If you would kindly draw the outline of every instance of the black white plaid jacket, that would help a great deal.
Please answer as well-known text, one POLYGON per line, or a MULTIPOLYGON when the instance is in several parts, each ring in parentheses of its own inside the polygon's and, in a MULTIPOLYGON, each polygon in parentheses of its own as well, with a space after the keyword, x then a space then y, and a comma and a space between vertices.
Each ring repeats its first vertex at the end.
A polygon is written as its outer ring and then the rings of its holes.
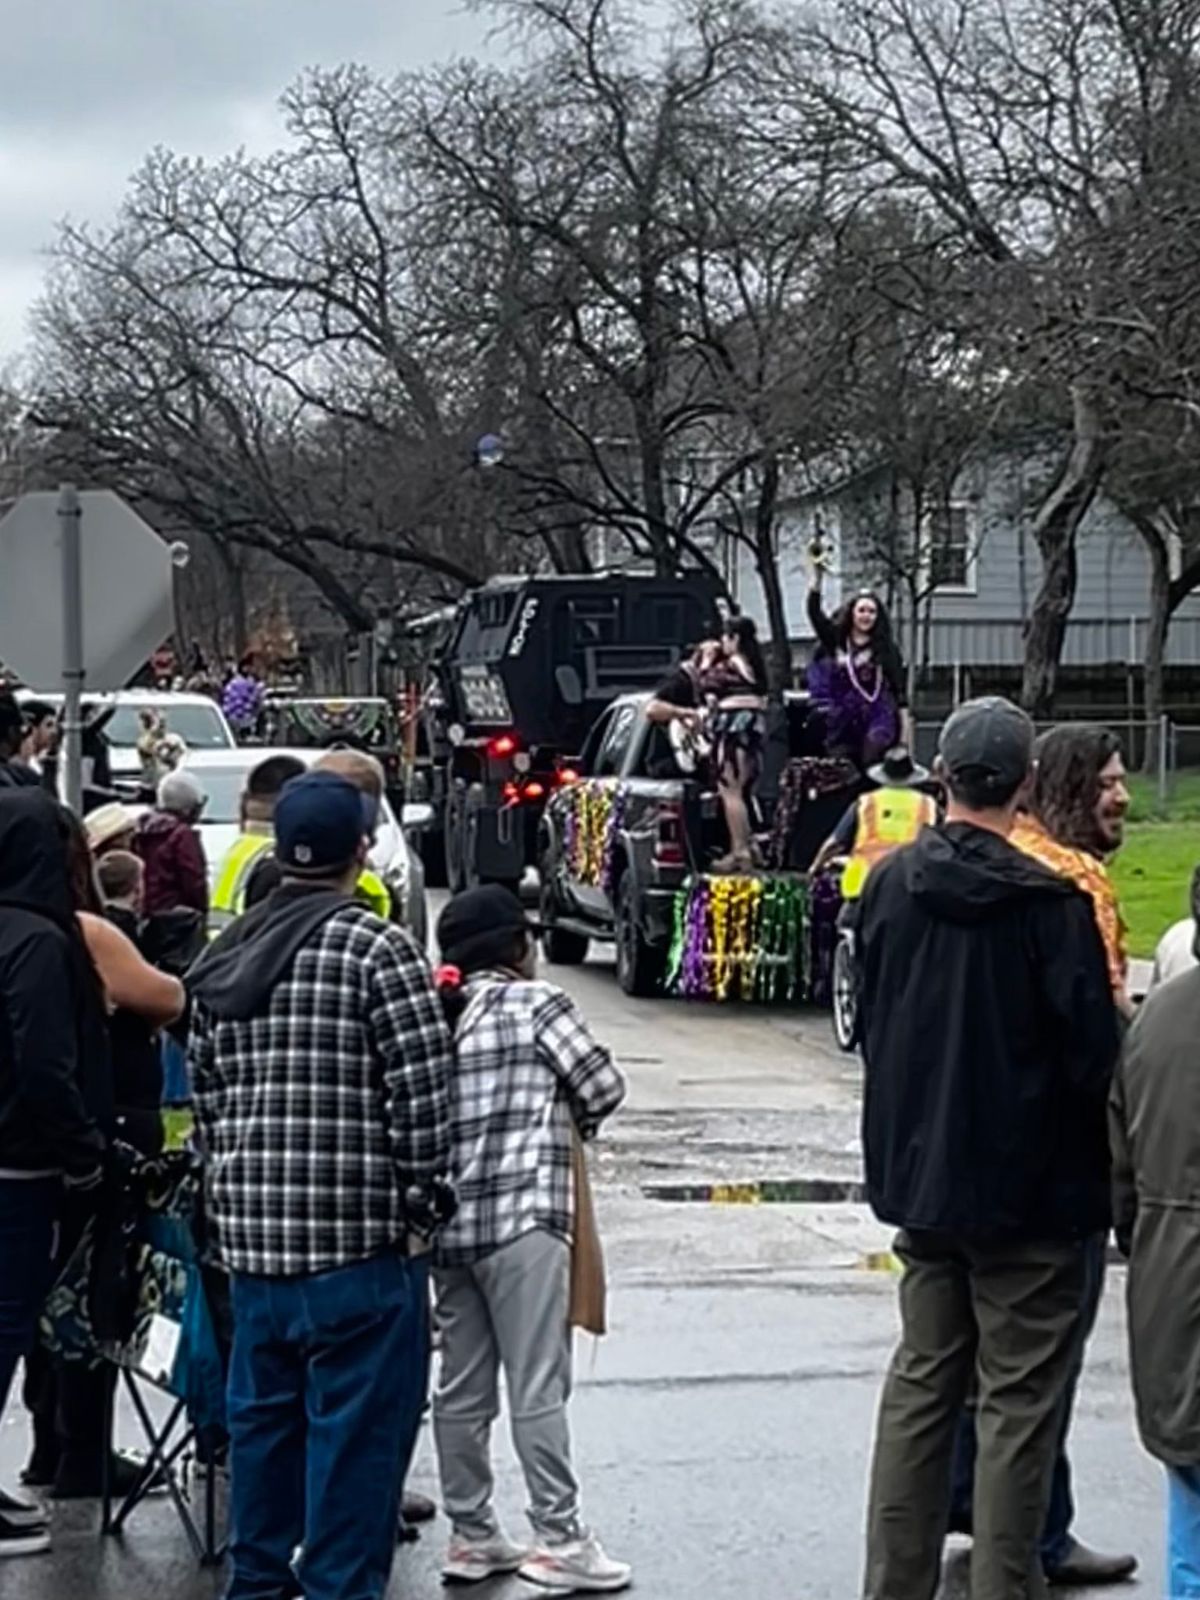
POLYGON ((435 1239, 435 1261, 444 1266, 467 1265, 538 1227, 570 1240, 573 1222, 572 1122, 587 1139, 623 1101, 627 1086, 608 1049, 595 1041, 581 1013, 567 994, 550 982, 515 980, 500 972, 474 976, 467 985, 468 1005, 457 1026, 452 1098, 452 1179, 458 1195, 458 1214, 435 1239))
POLYGON ((271 1276, 312 1274, 354 1262, 394 1247, 406 1238, 404 1195, 409 1185, 447 1172, 449 1164, 449 1082, 452 1041, 427 963, 409 934, 350 904, 321 925, 296 957, 290 972, 268 996, 261 1013, 243 1022, 216 1017, 197 999, 191 1023, 189 1058, 197 1117, 207 1164, 206 1191, 222 1262, 233 1272, 271 1276))

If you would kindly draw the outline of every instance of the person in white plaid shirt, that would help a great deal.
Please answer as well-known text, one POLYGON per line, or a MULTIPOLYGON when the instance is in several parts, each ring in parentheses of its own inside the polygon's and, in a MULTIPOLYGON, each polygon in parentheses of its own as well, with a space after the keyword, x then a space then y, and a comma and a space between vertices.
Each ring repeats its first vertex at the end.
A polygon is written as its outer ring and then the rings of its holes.
POLYGON ((508 1571, 557 1592, 616 1591, 631 1582, 630 1566, 609 1558, 581 1520, 579 1490, 571 1462, 567 1416, 572 1360, 569 1312, 573 1223, 573 1139, 591 1137, 625 1097, 625 1080, 570 998, 557 986, 536 980, 534 932, 514 894, 492 884, 457 895, 439 919, 438 938, 446 966, 438 977, 456 1032, 456 1062, 452 1085, 452 1173, 460 1207, 434 1244, 437 1320, 442 1335, 440 1376, 434 1399, 434 1428, 446 1511, 454 1527, 443 1574, 448 1581, 474 1582, 508 1571), (514 1446, 525 1477, 537 1547, 527 1550, 504 1537, 494 1512, 489 1433, 498 1412, 498 1375, 504 1369, 514 1446))
POLYGON ((449 1089, 451 1038, 427 963, 411 937, 352 899, 372 823, 359 790, 337 775, 312 772, 287 784, 275 809, 276 853, 284 873, 283 886, 211 944, 192 974, 193 1014, 189 1053, 197 1117, 206 1157, 208 1201, 220 1258, 231 1274, 234 1338, 229 1385, 232 1480, 232 1577, 226 1600, 283 1600, 301 1588, 306 1600, 381 1600, 390 1575, 403 1467, 399 1441, 414 1430, 424 1397, 427 1260, 414 1250, 409 1229, 438 1211, 450 1158, 449 1089), (298 1545, 304 1552, 297 1574, 291 1568, 298 1545))

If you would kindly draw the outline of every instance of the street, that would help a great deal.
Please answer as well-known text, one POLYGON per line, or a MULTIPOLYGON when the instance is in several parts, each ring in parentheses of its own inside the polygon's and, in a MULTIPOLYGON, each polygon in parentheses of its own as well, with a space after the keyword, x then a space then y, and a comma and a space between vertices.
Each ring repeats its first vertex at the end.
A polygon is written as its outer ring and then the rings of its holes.
MULTIPOLYGON (((596 1155, 597 1197, 609 1257, 612 1331, 603 1343, 580 1339, 573 1425, 587 1513, 611 1552, 634 1562, 637 1591, 656 1600, 853 1600, 858 1588, 865 1477, 876 1395, 895 1329, 895 1281, 886 1262, 887 1233, 856 1203, 726 1204, 652 1197, 767 1180, 803 1197, 806 1179, 857 1179, 858 1065, 834 1050, 825 1015, 708 1008, 626 1000, 615 984, 607 952, 580 969, 553 969, 613 1046, 631 1081, 630 1101, 596 1155)), ((1112 1273, 1078 1403, 1072 1449, 1080 1537, 1105 1548, 1133 1548, 1143 1563, 1141 1594, 1163 1596, 1161 1476, 1133 1438, 1118 1270, 1112 1273)), ((82 1593, 100 1600, 199 1599, 221 1593, 222 1577, 197 1570, 168 1502, 141 1507, 121 1541, 99 1539, 92 1504, 55 1510, 52 1554, 7 1564, 0 1585, 4 1600, 59 1600, 82 1593)), ((391 1595, 428 1600, 442 1592, 438 1574, 446 1527, 437 1523, 398 1555, 391 1595)), ((523 1532, 522 1491, 507 1441, 498 1432, 500 1504, 513 1534, 523 1532)), ((21 1410, 13 1405, 0 1439, 0 1478, 14 1481, 27 1444, 21 1410)), ((965 1565, 957 1541, 950 1548, 946 1597, 965 1597, 965 1565)), ((430 1446, 424 1440, 413 1486, 436 1493, 430 1446)), ((505 1599, 532 1592, 515 1580, 482 1590, 505 1599)), ((123 1443, 137 1444, 132 1416, 123 1415, 123 1443)))

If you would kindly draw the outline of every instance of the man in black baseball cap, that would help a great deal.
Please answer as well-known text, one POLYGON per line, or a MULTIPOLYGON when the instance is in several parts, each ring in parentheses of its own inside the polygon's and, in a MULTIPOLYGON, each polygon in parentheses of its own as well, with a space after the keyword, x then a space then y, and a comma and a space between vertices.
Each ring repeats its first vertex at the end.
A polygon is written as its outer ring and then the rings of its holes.
POLYGON ((901 1341, 884 1387, 879 1415, 868 1518, 866 1600, 935 1592, 938 1581, 955 1426, 974 1370, 979 1376, 972 1589, 985 1595, 1038 1594, 1043 1583, 1038 1554, 1064 1397, 1080 1335, 1087 1238, 1109 1224, 1109 1167, 1105 1108, 1118 1042, 1105 956, 1089 900, 1075 887, 1008 843, 1032 774, 1034 731, 1028 716, 1006 700, 989 698, 962 705, 943 728, 937 766, 948 792, 947 820, 874 868, 866 884, 857 923, 865 1086, 864 1147, 868 1197, 879 1218, 899 1226, 895 1249, 904 1264, 901 1341))
POLYGON ((428 1270, 414 1237, 434 1228, 450 1156, 450 1035, 425 957, 407 932, 379 917, 353 897, 375 811, 356 786, 332 772, 312 772, 288 782, 274 807, 275 850, 283 881, 270 897, 226 928, 192 971, 193 1014, 189 1053, 196 1110, 208 1167, 208 1196, 222 1262, 230 1274, 235 1333, 228 1395, 233 1479, 232 1595, 294 1593, 293 1552, 305 1548, 300 1576, 306 1594, 381 1599, 391 1569, 403 1470, 401 1443, 415 1436, 424 1395, 428 1270))

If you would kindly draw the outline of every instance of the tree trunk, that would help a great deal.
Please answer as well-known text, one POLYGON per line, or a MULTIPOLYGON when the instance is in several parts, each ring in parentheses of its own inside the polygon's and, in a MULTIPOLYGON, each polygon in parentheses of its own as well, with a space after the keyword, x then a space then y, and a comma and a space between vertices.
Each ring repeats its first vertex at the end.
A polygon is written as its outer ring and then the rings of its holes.
POLYGON ((1169 556, 1166 544, 1157 528, 1147 528, 1140 517, 1136 523, 1143 536, 1151 566, 1148 630, 1144 668, 1144 709, 1147 726, 1142 768, 1147 775, 1158 771, 1160 720, 1163 712, 1166 645, 1172 612, 1169 556))
POLYGON ((780 476, 779 460, 768 454, 762 461, 762 476, 755 514, 755 560, 765 604, 771 636, 766 656, 771 692, 781 692, 792 684, 792 659, 786 605, 776 546, 776 517, 780 476))
POLYGON ((233 656, 239 661, 246 653, 248 638, 248 622, 244 575, 241 561, 227 540, 215 536, 212 541, 224 576, 228 586, 228 605, 233 637, 233 656))
POLYGON ((1077 586, 1077 535, 1080 524, 1096 497, 1104 467, 1104 450, 1100 417, 1090 396, 1078 387, 1073 393, 1074 439, 1060 476, 1038 511, 1032 528, 1044 564, 1041 581, 1032 605, 1026 633, 1021 695, 1022 703, 1035 718, 1052 715, 1062 651, 1077 586))

